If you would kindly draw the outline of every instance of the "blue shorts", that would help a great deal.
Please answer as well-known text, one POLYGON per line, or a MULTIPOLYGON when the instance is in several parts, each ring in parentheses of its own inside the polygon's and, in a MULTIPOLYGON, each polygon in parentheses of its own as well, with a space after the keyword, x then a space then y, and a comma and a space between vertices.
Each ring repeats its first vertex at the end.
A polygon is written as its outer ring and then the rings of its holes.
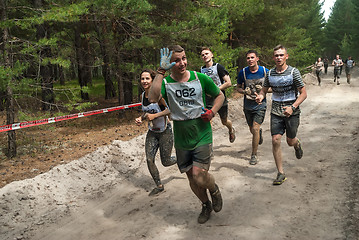
POLYGON ((208 144, 197 147, 197 148, 192 150, 188 150, 176 149, 177 163, 179 169, 181 173, 187 172, 189 170, 194 166, 204 169, 208 171, 210 166, 211 161, 213 157, 213 153, 212 144, 208 144))

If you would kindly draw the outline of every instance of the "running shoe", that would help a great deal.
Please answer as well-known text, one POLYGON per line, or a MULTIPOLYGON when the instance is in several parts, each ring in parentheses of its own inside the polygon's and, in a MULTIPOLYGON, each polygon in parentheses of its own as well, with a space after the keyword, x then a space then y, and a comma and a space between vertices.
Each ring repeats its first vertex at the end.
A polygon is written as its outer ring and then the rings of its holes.
POLYGON ((210 201, 208 200, 207 202, 202 204, 202 210, 198 218, 198 223, 202 224, 208 221, 210 217, 212 210, 212 205, 210 201))
POLYGON ((219 188, 217 184, 215 184, 215 189, 216 189, 212 194, 210 191, 210 193, 212 200, 212 206, 214 211, 217 212, 221 211, 223 204, 223 202, 221 194, 219 188))
POLYGON ((251 157, 250 162, 249 160, 250 165, 256 165, 258 161, 258 159, 256 155, 254 153, 251 157))
POLYGON ((158 194, 164 191, 164 186, 160 187, 157 187, 152 190, 149 194, 149 196, 153 196, 158 194))
POLYGON ((229 132, 229 140, 232 144, 234 142, 236 138, 235 134, 235 130, 233 126, 232 128, 232 132, 229 132))
POLYGON ((284 173, 282 173, 278 172, 277 177, 273 182, 273 185, 280 185, 287 179, 284 173))
POLYGON ((263 142, 262 130, 260 127, 259 134, 259 144, 260 146, 263 142))
POLYGON ((303 155, 303 151, 301 143, 299 139, 298 140, 298 145, 296 149, 295 147, 295 154, 297 159, 301 159, 303 155))

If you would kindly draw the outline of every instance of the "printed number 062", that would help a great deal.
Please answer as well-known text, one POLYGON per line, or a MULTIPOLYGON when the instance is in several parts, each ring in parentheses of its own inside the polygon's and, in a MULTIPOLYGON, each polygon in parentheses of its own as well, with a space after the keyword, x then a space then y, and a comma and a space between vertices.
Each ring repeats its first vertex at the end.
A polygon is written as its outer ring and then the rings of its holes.
POLYGON ((186 97, 193 96, 197 95, 195 94, 195 90, 194 88, 190 88, 188 89, 176 90, 176 96, 180 98, 181 97, 186 97))

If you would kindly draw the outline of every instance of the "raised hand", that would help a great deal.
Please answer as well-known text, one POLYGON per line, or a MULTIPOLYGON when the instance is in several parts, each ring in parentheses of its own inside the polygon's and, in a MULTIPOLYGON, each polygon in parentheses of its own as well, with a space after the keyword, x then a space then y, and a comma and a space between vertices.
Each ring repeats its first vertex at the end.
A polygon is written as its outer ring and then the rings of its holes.
POLYGON ((168 70, 172 68, 175 64, 175 62, 170 63, 171 58, 173 51, 169 52, 169 49, 167 48, 162 48, 160 51, 161 55, 160 64, 160 68, 165 69, 163 70, 168 70))

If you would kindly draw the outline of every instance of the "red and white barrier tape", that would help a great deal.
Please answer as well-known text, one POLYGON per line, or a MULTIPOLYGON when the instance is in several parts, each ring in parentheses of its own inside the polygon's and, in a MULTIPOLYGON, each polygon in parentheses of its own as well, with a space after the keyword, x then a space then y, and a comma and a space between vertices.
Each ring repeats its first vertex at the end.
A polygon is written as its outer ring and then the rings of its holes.
POLYGON ((51 123, 67 120, 84 117, 104 113, 115 111, 129 108, 134 107, 141 106, 141 103, 134 103, 136 104, 131 104, 127 105, 119 106, 108 108, 79 113, 68 115, 56 117, 52 117, 50 118, 32 121, 18 123, 7 125, 0 126, 0 132, 4 132, 7 131, 20 129, 35 126, 51 123))

